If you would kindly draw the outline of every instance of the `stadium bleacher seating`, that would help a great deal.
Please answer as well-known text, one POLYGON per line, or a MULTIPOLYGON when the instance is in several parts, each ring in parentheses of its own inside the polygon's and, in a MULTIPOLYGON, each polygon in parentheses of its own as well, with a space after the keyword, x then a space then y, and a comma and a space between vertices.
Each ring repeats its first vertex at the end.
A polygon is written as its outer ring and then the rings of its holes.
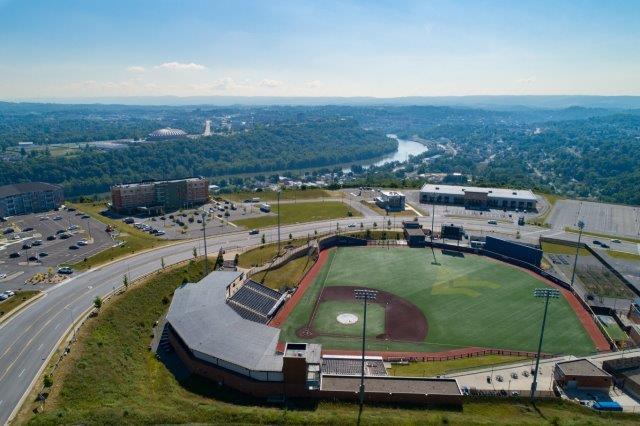
POLYGON ((256 322, 263 323, 267 323, 269 319, 268 315, 276 304, 282 298, 282 293, 278 292, 252 280, 248 280, 227 302, 241 317, 256 322))

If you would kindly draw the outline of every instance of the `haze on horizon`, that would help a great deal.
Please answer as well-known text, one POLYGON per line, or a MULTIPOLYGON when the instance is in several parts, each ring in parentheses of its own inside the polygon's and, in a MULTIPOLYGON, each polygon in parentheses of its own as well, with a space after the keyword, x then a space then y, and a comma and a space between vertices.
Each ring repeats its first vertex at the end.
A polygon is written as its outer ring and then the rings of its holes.
POLYGON ((640 25, 640 1, 525 1, 521 2, 473 1, 257 1, 243 0, 226 3, 194 0, 181 2, 158 0, 91 2, 77 0, 41 1, 0 0, 0 100, 100 97, 161 96, 234 96, 375 97, 500 95, 640 95, 640 25))

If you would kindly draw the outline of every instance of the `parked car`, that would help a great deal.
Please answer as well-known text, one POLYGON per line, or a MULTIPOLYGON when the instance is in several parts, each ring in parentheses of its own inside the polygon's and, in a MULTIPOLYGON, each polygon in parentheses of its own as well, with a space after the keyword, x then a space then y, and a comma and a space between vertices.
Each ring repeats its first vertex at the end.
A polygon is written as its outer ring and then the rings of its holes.
POLYGON ((78 246, 74 244, 74 245, 69 246, 69 249, 74 250, 78 250, 79 248, 78 246))
POLYGON ((62 239, 67 239, 71 237, 71 235, 66 233, 63 233, 59 235, 59 238, 62 239))
POLYGON ((38 257, 44 257, 48 256, 48 253, 46 252, 40 252, 39 254, 38 252, 38 257))
POLYGON ((38 262, 39 260, 38 256, 30 256, 28 259, 28 261, 34 262, 38 262))
POLYGON ((60 267, 57 272, 60 274, 71 274, 74 272, 72 268, 68 267, 60 267))
POLYGON ((488 224, 493 225, 497 225, 497 221, 495 220, 490 220, 489 219, 488 224))
POLYGON ((89 219, 90 217, 91 216, 85 214, 80 217, 83 219, 89 219))
POLYGON ((46 238, 48 242, 49 241, 52 241, 56 239, 56 236, 55 235, 51 235, 46 238))
POLYGON ((600 246, 605 249, 611 248, 610 247, 609 245, 605 243, 601 243, 600 246))
POLYGON ((16 258, 20 257, 20 253, 18 252, 14 252, 10 254, 9 253, 9 258, 16 258))
POLYGON ((78 226, 76 225, 70 225, 68 228, 69 231, 78 229, 78 226))
POLYGON ((593 244, 596 245, 601 245, 602 243, 598 240, 593 240, 593 244))
POLYGON ((89 243, 87 241, 83 239, 84 240, 79 240, 76 244, 76 245, 81 246, 85 246, 89 243))
POLYGON ((161 230, 159 230, 154 234, 157 236, 165 235, 165 232, 161 230))
POLYGON ((259 230, 257 229, 253 229, 249 231, 249 235, 255 235, 259 234, 259 230))
POLYGON ((71 212, 74 211, 76 211, 76 208, 72 207, 67 207, 67 210, 71 212))
POLYGON ((10 234, 14 232, 14 229, 12 228, 7 228, 3 230, 3 234, 6 235, 10 234))
POLYGON ((31 245, 27 243, 26 243, 22 245, 22 249, 25 250, 31 249, 31 245))
POLYGON ((4 301, 4 300, 8 299, 8 296, 2 293, 1 295, 0 293, 0 301, 4 301))
POLYGON ((23 232, 27 232, 32 231, 35 229, 32 227, 27 227, 23 229, 23 232))
POLYGON ((62 220, 62 216, 56 216, 52 219, 56 221, 62 220))
POLYGON ((123 222, 126 224, 131 224, 135 222, 134 218, 130 217, 126 217, 128 218, 123 219, 123 222))
POLYGON ((41 240, 35 240, 32 242, 32 246, 38 246, 42 245, 43 241, 41 240))
POLYGON ((56 235, 62 234, 66 232, 64 229, 60 229, 56 231, 56 235))

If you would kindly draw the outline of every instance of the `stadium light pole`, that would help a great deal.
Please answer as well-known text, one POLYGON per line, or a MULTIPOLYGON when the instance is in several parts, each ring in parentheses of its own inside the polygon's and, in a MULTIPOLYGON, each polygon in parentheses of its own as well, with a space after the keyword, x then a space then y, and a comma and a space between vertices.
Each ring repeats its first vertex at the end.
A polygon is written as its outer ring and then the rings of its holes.
POLYGON ((363 326, 362 339, 362 347, 361 370, 361 377, 359 391, 359 396, 360 410, 361 412, 364 402, 364 392, 365 388, 364 383, 365 353, 366 343, 366 321, 367 305, 367 301, 376 299, 378 293, 376 290, 364 289, 355 289, 354 294, 355 298, 359 300, 363 300, 364 304, 363 326))
POLYGON ((542 323, 541 330, 540 338, 537 351, 536 362, 534 372, 533 381, 531 387, 531 391, 530 400, 533 402, 535 398, 535 394, 537 387, 537 381, 540 359, 542 345, 547 315, 549 300, 551 298, 559 298, 560 293, 559 290, 551 288, 536 288, 533 293, 534 297, 545 298, 545 305, 542 323))
POLYGON ((581 237, 585 224, 583 221, 579 220, 577 224, 579 229, 579 234, 575 257, 574 262, 571 279, 570 286, 573 289, 578 258, 580 247, 581 241, 581 237))

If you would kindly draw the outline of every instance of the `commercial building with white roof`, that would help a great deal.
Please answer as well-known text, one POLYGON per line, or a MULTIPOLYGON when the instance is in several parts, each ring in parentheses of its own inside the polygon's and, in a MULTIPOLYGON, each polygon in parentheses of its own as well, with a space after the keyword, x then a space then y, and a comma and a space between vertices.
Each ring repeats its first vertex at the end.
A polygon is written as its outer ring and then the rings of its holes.
POLYGON ((537 203, 537 199, 531 190, 523 190, 503 188, 491 188, 468 186, 460 186, 433 184, 425 184, 420 191, 420 203, 427 203, 461 205, 472 208, 477 208, 482 209, 493 208, 509 210, 525 210, 529 211, 536 210, 537 203))

